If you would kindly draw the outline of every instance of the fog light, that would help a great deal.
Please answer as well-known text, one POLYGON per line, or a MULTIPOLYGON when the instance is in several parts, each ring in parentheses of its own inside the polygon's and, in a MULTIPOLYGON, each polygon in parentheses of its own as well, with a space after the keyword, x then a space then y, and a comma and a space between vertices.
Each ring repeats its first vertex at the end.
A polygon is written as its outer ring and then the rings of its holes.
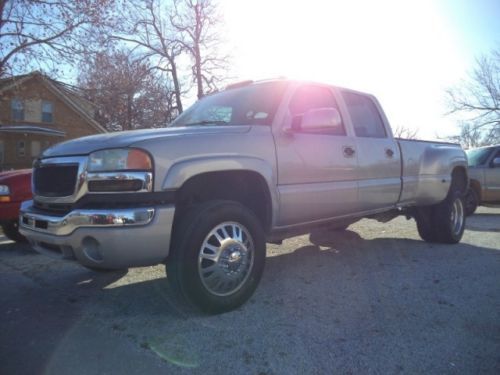
POLYGON ((82 241, 82 246, 84 254, 91 260, 97 262, 102 262, 103 258, 102 254, 100 250, 100 244, 95 238, 87 236, 82 241))

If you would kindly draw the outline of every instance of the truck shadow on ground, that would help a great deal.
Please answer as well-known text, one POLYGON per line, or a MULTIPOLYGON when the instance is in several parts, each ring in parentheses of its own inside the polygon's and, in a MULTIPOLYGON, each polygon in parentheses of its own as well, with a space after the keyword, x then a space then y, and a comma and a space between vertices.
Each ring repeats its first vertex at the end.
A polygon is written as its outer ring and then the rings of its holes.
POLYGON ((84 311, 97 300, 101 290, 124 276, 126 271, 94 276, 93 272, 71 263, 55 260, 38 254, 27 244, 14 243, 0 235, 0 294, 1 298, 0 323, 0 373, 34 374, 42 373, 48 361, 53 357, 61 343, 68 337, 72 337, 75 328, 81 325, 84 311))
MULTIPOLYGON (((357 232, 349 231, 339 232, 314 232, 309 237, 310 244, 281 255, 267 257, 264 275, 255 297, 249 303, 269 305, 276 301, 275 296, 280 295, 284 298, 297 299, 301 289, 307 289, 308 299, 323 299, 321 288, 315 288, 326 284, 335 285, 351 282, 357 286, 373 287, 380 274, 384 274, 384 281, 393 284, 409 283, 407 271, 418 272, 421 263, 425 269, 427 263, 441 261, 453 257, 457 262, 464 256, 464 260, 472 255, 479 256, 499 256, 499 251, 467 244, 451 245, 429 244, 418 240, 390 238, 363 239, 357 232), (258 298, 259 294, 267 296, 263 299, 258 298), (391 268, 392 275, 385 275, 391 268)), ((112 285, 127 273, 118 271, 102 274, 84 270, 77 272, 58 276, 58 283, 75 289, 75 299, 90 298, 104 310, 109 309, 109 316, 115 318, 146 317, 150 318, 187 319, 205 316, 195 309, 179 300, 172 290, 162 270, 159 278, 121 285, 112 285), (98 295, 92 295, 92 291, 99 291, 98 295)), ((238 310, 245 311, 246 304, 238 310)))
MULTIPOLYGON (((472 254, 496 257, 500 254, 498 250, 480 247, 463 243, 454 245, 429 244, 418 240, 395 238, 386 238, 364 239, 356 232, 349 230, 341 232, 315 231, 309 237, 310 244, 296 248, 291 252, 267 257, 264 275, 256 296, 251 300, 250 304, 258 303, 259 294, 268 295, 267 290, 272 291, 278 285, 288 285, 292 288, 302 285, 327 284, 336 285, 363 275, 381 273, 387 268, 394 268, 394 272, 410 268, 416 272, 420 264, 452 257, 458 262, 463 255, 464 260, 472 254)), ((48 298, 55 297, 54 302, 78 305, 87 303, 111 309, 114 317, 139 316, 159 316, 182 319, 202 315, 188 306, 183 306, 171 290, 165 277, 121 285, 117 282, 128 274, 128 269, 109 272, 95 272, 69 262, 54 260, 38 255, 27 245, 8 242, 0 244, 0 252, 9 252, 11 257, 22 257, 44 259, 36 265, 26 263, 14 267, 24 276, 37 283, 41 293, 48 298)), ((403 282, 397 278, 406 279, 406 275, 396 272, 389 276, 393 283, 403 282)), ((310 298, 320 297, 313 288, 309 293, 310 298)), ((490 231, 483 226, 481 230, 490 231)))
MULTIPOLYGON (((23 301, 10 294, 3 307, 8 310, 18 305, 27 316, 13 315, 11 321, 2 323, 3 338, 0 342, 2 349, 23 346, 12 339, 18 327, 37 343, 37 355, 32 359, 28 348, 22 354, 31 358, 24 366, 36 373, 59 349, 82 345, 82 336, 96 328, 130 341, 142 349, 153 352, 165 359, 173 345, 177 354, 187 353, 195 363, 210 361, 204 352, 193 349, 192 342, 205 341, 208 347, 215 335, 221 352, 232 350, 227 342, 239 345, 230 326, 238 325, 240 337, 262 340, 254 332, 263 326, 263 318, 275 322, 264 336, 275 335, 289 341, 287 330, 309 338, 329 327, 337 331, 329 338, 338 345, 365 336, 390 335, 392 328, 397 331, 401 321, 415 320, 415 330, 422 329, 421 324, 444 324, 450 312, 442 309, 452 309, 466 300, 470 304, 494 291, 486 289, 479 293, 463 291, 463 284, 469 277, 477 259, 491 258, 491 269, 481 269, 481 273, 498 272, 498 250, 461 243, 457 245, 434 245, 412 239, 390 238, 363 239, 357 232, 349 230, 342 232, 316 231, 309 236, 309 243, 286 253, 268 257, 262 281, 255 295, 244 305, 235 311, 217 316, 205 316, 181 303, 175 296, 164 277, 137 282, 119 283, 128 272, 96 273, 66 262, 43 260, 35 267, 12 261, 14 257, 39 257, 26 246, 4 243, 0 245, 0 253, 11 253, 2 264, 11 265, 36 284, 16 285, 23 301), (435 315, 435 322, 419 322, 421 307, 428 304, 439 310, 435 315), (444 265, 446 272, 438 271, 438 265, 444 265)), ((16 352, 11 349, 5 351, 5 369, 15 368, 16 352)), ((3 284, 1 294, 10 285, 3 284)))

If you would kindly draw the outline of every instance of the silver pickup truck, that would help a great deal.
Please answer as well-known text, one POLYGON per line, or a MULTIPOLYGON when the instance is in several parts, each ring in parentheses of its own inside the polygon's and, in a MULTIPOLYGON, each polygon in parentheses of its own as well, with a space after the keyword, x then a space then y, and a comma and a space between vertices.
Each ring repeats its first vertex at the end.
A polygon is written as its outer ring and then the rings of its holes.
POLYGON ((375 97, 356 91, 315 83, 283 80, 239 83, 199 100, 165 129, 144 130, 92 136, 61 143, 47 150, 34 164, 33 179, 34 200, 23 202, 20 215, 20 231, 39 252, 77 261, 88 268, 113 269, 165 263, 169 282, 180 295, 206 312, 220 312, 233 309, 246 301, 255 290, 263 272, 266 254, 266 242, 280 243, 285 238, 306 233, 317 227, 338 231, 364 217, 387 221, 399 215, 415 218, 420 236, 429 242, 456 243, 461 239, 465 224, 463 196, 468 187, 467 162, 464 152, 459 145, 394 139, 386 117, 375 97))

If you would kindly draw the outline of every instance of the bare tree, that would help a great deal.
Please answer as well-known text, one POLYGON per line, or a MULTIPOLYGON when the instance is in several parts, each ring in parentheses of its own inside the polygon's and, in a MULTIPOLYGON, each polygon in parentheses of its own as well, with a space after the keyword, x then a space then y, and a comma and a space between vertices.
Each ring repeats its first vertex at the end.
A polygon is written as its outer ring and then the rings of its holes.
POLYGON ((490 138, 488 133, 484 133, 482 129, 474 126, 473 124, 467 123, 459 123, 460 132, 459 134, 446 137, 437 137, 461 144, 464 149, 468 149, 475 148, 488 145, 495 143, 494 139, 490 138))
POLYGON ((177 36, 180 43, 189 56, 192 61, 192 79, 196 86, 198 99, 208 93, 216 90, 218 85, 226 73, 228 57, 221 54, 220 49, 222 42, 218 28, 222 22, 216 6, 213 0, 174 0, 174 5, 170 20, 172 25, 178 32, 177 36))
POLYGON ((183 90, 178 65, 178 59, 183 51, 183 47, 179 42, 171 25, 169 17, 171 9, 165 3, 160 0, 144 0, 142 1, 129 1, 121 11, 120 17, 122 22, 110 32, 109 41, 114 42, 122 42, 127 46, 131 47, 135 54, 152 62, 152 66, 156 69, 168 74, 172 82, 176 105, 176 109, 180 114, 183 110, 182 100, 183 90))
POLYGON ((451 108, 450 113, 464 115, 464 119, 460 124, 460 134, 454 137, 457 141, 465 144, 469 144, 473 147, 496 143, 500 142, 500 48, 486 55, 479 58, 474 69, 467 80, 463 81, 460 85, 447 91, 447 94, 451 108))
POLYGON ((417 139, 418 133, 418 129, 411 129, 411 128, 400 125, 399 125, 392 129, 394 130, 393 131, 394 137, 398 138, 407 139, 417 139))
POLYGON ((89 47, 90 35, 96 35, 98 26, 111 19, 111 6, 115 0, 0 0, 0 76, 11 74, 15 74, 27 69, 47 68, 51 62, 53 68, 60 64, 61 60, 71 58, 73 62, 76 55, 89 47))
POLYGON ((166 126, 176 116, 173 104, 174 95, 164 78, 154 73, 147 62, 135 60, 125 51, 114 51, 107 53, 99 53, 92 60, 82 64, 78 79, 80 87, 86 94, 87 99, 96 104, 99 108, 97 120, 109 130, 113 131, 166 126))
POLYGON ((180 114, 183 110, 182 98, 192 87, 191 83, 187 80, 187 76, 192 76, 191 81, 195 84, 198 98, 209 92, 215 91, 218 85, 226 75, 226 66, 227 58, 218 52, 221 43, 218 26, 221 22, 215 3, 211 0, 173 0, 169 2, 158 0, 124 0, 124 6, 116 8, 116 13, 120 21, 116 26, 107 30, 107 44, 118 45, 131 49, 135 55, 149 61, 152 68, 160 71, 167 75, 172 84, 175 97, 176 109, 180 114), (189 69, 185 66, 190 59, 192 65, 189 69))

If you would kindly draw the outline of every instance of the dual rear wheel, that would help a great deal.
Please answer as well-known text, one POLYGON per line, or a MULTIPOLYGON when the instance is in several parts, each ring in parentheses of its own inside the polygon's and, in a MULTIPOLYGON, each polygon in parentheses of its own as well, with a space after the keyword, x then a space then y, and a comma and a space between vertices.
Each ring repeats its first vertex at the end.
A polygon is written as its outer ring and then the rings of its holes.
POLYGON ((476 210, 480 202, 478 194, 474 188, 469 188, 466 194, 464 199, 465 211, 466 216, 469 216, 473 214, 476 210))
POLYGON ((451 244, 458 243, 462 237, 465 227, 465 209, 462 191, 458 190, 450 190, 450 192, 445 200, 435 205, 418 208, 415 218, 417 223, 417 227, 419 234, 426 242, 447 243, 451 244))

